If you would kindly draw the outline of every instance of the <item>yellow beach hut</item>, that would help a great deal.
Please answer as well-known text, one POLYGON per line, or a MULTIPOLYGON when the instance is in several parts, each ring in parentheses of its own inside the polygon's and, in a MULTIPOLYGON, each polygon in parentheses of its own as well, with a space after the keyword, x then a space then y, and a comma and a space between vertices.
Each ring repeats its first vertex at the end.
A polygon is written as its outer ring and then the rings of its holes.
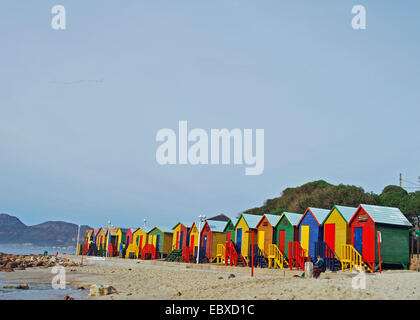
POLYGON ((324 241, 328 246, 335 254, 340 260, 341 250, 343 245, 351 243, 351 236, 350 227, 348 223, 356 212, 357 208, 352 207, 340 206, 334 206, 328 215, 324 220, 322 224, 324 228, 324 241))
POLYGON ((172 248, 175 250, 183 249, 184 246, 189 246, 189 241, 188 234, 189 228, 191 224, 187 224, 179 222, 173 227, 173 229, 172 248))
POLYGON ((97 251, 99 256, 105 256, 106 250, 106 231, 105 229, 101 227, 98 231, 96 235, 96 239, 97 251))
POLYGON ((246 232, 253 229, 254 233, 254 241, 257 245, 258 241, 257 225, 261 218, 261 215, 242 214, 237 221, 235 227, 235 241, 237 253, 241 255, 246 259, 248 259, 249 253, 248 251, 252 241, 252 234, 246 232))
POLYGON ((193 256, 196 257, 196 256, 198 249, 199 233, 199 229, 198 231, 199 225, 195 222, 194 221, 190 228, 189 237, 189 242, 191 250, 193 256))
POLYGON ((138 228, 133 232, 132 236, 132 240, 130 244, 128 246, 126 252, 126 258, 134 258, 138 259, 141 253, 141 251, 146 244, 147 242, 147 234, 142 228, 138 228))

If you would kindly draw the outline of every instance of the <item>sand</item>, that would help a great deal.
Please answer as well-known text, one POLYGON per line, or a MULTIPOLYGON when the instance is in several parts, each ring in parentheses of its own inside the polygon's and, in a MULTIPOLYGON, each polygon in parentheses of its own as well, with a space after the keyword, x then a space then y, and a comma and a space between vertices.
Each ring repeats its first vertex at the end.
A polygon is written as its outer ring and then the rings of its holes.
MULTIPOLYGON (((336 300, 359 299, 363 300, 374 299, 385 299, 420 300, 420 273, 415 271, 401 270, 385 271, 381 274, 377 273, 365 275, 365 289, 353 288, 354 276, 348 272, 330 272, 322 273, 319 279, 304 279, 296 277, 301 275, 302 271, 260 269, 256 267, 254 278, 250 277, 250 268, 209 265, 197 265, 182 263, 158 261, 142 261, 111 258, 100 260, 84 257, 83 265, 75 267, 66 267, 66 281, 68 285, 88 287, 92 285, 111 285, 119 292, 106 296, 88 298, 93 299, 209 299, 217 300, 222 299, 279 299, 284 300, 313 299, 332 299, 336 300), (232 273, 235 277, 229 277, 232 273)), ((9 273, 2 273, 5 281, 27 283, 50 283, 55 274, 51 274, 51 268, 33 268, 9 273)), ((76 262, 81 262, 80 257, 72 256, 65 256, 76 262)))

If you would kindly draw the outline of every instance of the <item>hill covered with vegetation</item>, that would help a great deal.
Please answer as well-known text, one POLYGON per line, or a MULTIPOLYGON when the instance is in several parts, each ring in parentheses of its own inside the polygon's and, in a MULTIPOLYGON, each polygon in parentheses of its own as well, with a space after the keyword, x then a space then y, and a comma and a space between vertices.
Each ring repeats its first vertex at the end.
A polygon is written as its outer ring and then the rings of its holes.
POLYGON ((310 182, 298 187, 285 189, 280 196, 275 198, 266 200, 263 206, 246 210, 245 213, 256 214, 261 215, 265 213, 280 214, 285 211, 300 213, 304 213, 307 207, 315 207, 327 209, 331 209, 333 205, 341 205, 345 206, 356 207, 360 204, 368 204, 395 207, 399 208, 412 223, 418 223, 415 217, 420 215, 420 191, 409 193, 404 189, 398 186, 390 185, 385 187, 380 195, 370 192, 365 192, 363 188, 350 185, 334 185, 321 180, 310 182))

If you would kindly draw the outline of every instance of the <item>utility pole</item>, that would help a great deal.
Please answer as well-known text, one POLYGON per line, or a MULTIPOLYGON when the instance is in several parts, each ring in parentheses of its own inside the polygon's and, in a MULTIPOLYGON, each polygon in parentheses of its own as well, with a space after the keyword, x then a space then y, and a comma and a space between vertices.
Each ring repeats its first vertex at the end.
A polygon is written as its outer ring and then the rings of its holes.
POLYGON ((79 242, 80 232, 80 223, 78 226, 77 240, 76 251, 76 256, 78 253, 79 242))
POLYGON ((399 181, 399 186, 402 187, 402 175, 400 172, 399 181))

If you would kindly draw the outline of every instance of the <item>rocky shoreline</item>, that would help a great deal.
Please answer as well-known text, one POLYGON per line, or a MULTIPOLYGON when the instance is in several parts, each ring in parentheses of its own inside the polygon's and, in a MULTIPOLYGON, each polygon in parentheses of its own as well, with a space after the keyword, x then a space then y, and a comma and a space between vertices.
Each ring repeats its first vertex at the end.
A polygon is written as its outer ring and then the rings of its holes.
POLYGON ((63 257, 58 257, 54 255, 49 255, 35 254, 27 255, 7 254, 0 252, 0 272, 13 272, 16 270, 24 270, 28 268, 37 267, 42 267, 47 268, 56 266, 69 267, 75 267, 79 264, 63 257))

